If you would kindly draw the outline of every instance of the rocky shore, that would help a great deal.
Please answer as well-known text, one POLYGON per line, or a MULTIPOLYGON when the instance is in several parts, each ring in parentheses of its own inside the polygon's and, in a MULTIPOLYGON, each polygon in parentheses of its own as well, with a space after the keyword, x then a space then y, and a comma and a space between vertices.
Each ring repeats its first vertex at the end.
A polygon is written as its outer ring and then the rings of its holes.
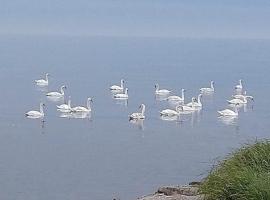
POLYGON ((203 198, 203 196, 199 195, 198 190, 198 184, 200 183, 191 183, 190 185, 186 186, 172 186, 160 187, 154 194, 142 197, 137 199, 138 200, 202 200, 203 198))

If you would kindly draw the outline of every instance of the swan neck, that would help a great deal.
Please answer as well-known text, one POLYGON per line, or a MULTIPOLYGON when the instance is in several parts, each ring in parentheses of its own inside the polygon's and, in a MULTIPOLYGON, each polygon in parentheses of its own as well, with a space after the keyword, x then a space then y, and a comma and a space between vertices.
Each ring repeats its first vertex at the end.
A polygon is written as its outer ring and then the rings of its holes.
POLYGON ((142 105, 142 109, 141 114, 144 115, 145 111, 145 105, 142 105))
POLYGON ((68 103, 68 107, 71 108, 71 100, 69 98, 68 103))
POLYGON ((62 86, 60 90, 62 95, 64 95, 64 90, 62 86))
POLYGON ((40 107, 40 113, 43 114, 44 114, 43 105, 41 102, 40 107))
POLYGON ((159 84, 156 84, 156 91, 160 90, 159 89, 159 84))
POLYGON ((214 89, 214 85, 212 81, 211 84, 211 89, 214 89))
POLYGON ((90 102, 92 100, 88 99, 87 102, 87 108, 89 111, 91 107, 90 102))
POLYGON ((48 74, 46 74, 46 80, 48 83, 48 74))
POLYGON ((182 90, 182 98, 184 102, 184 90, 182 90))
POLYGON ((120 84, 122 89, 123 87, 123 80, 122 79, 120 84))
POLYGON ((199 95, 198 98, 198 103, 201 104, 201 95, 199 95))

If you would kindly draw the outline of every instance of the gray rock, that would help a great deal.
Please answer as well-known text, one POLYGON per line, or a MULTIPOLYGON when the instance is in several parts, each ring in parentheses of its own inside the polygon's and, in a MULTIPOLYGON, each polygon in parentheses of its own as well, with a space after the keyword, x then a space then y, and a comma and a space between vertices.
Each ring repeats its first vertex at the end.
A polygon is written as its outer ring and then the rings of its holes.
POLYGON ((202 196, 198 194, 198 187, 196 186, 167 186, 165 187, 160 187, 156 193, 152 195, 147 196, 137 199, 140 200, 202 200, 203 198, 202 196))

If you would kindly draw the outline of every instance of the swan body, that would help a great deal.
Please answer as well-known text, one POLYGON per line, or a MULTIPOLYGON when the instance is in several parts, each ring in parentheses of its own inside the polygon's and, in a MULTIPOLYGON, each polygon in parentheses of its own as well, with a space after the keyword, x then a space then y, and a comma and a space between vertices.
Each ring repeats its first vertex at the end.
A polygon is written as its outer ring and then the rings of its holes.
POLYGON ((197 110, 197 108, 193 106, 182 105, 181 108, 182 110, 180 111, 185 112, 192 112, 197 110))
POLYGON ((245 97, 242 99, 236 99, 228 100, 226 101, 230 104, 247 104, 247 98, 245 97))
POLYGON ((249 95, 248 96, 246 91, 242 94, 238 94, 231 96, 235 99, 246 99, 244 98, 248 99, 248 98, 254 101, 254 97, 249 95))
POLYGON ((196 99, 193 97, 191 102, 187 104, 186 105, 186 106, 193 107, 202 107, 201 98, 202 98, 202 94, 199 94, 198 96, 198 100, 196 103, 196 99))
POLYGON ((184 95, 185 89, 182 89, 181 92, 182 92, 182 96, 180 97, 181 96, 177 96, 173 95, 168 97, 167 100, 169 101, 173 101, 184 102, 184 95))
POLYGON ((159 84, 155 84, 155 89, 156 87, 155 94, 158 95, 169 95, 167 94, 171 93, 171 91, 166 89, 159 89, 159 84))
POLYGON ((44 113, 43 108, 45 105, 44 103, 40 103, 40 111, 30 111, 25 114, 27 117, 32 118, 43 118, 44 117, 44 113))
POLYGON ((56 92, 50 92, 46 94, 46 96, 51 97, 58 97, 56 98, 64 97, 64 89, 66 89, 66 86, 62 85, 64 86, 61 86, 60 91, 62 93, 56 92))
POLYGON ((229 109, 225 109, 217 112, 222 116, 238 116, 238 110, 235 106, 235 111, 229 109))
POLYGON ((71 112, 71 100, 70 97, 67 104, 62 104, 56 107, 59 108, 56 110, 63 112, 71 112))
POLYGON ((93 99, 89 98, 87 100, 87 106, 86 107, 80 106, 75 107, 71 108, 71 111, 74 112, 90 112, 91 111, 91 107, 90 102, 92 102, 92 100, 93 99))
POLYGON ((240 78, 239 83, 239 84, 235 86, 235 89, 238 90, 242 90, 243 89, 242 80, 240 78))
POLYGON ((48 78, 49 74, 47 73, 46 72, 45 79, 43 79, 35 80, 36 84, 40 86, 48 86, 48 78))
POLYGON ((145 114, 144 116, 145 110, 145 105, 143 104, 140 105, 141 111, 142 112, 134 113, 133 113, 129 116, 130 120, 134 120, 137 119, 137 120, 141 119, 145 119, 145 114))
POLYGON ((124 89, 124 81, 125 80, 121 79, 120 84, 120 86, 116 85, 112 85, 110 88, 110 90, 119 91, 123 91, 124 89))
POLYGON ((178 106, 174 109, 176 110, 168 109, 167 109, 160 111, 160 115, 163 116, 170 116, 168 117, 176 116, 180 115, 180 107, 178 106))
POLYGON ((126 88, 125 91, 125 93, 116 94, 115 93, 114 98, 119 99, 128 99, 128 88, 126 88))
POLYGON ((214 81, 211 81, 210 85, 210 89, 209 87, 204 88, 200 88, 200 92, 203 93, 209 93, 214 92, 214 81))

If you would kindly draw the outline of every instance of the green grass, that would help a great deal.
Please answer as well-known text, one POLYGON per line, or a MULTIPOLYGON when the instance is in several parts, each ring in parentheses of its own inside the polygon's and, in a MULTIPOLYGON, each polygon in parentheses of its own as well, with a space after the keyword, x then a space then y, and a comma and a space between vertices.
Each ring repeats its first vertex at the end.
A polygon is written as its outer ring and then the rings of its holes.
POLYGON ((246 145, 229 155, 225 160, 220 162, 210 173, 206 179, 205 179, 200 187, 200 192, 204 195, 206 200, 270 200, 270 140, 264 141, 257 141, 253 144, 246 145))

